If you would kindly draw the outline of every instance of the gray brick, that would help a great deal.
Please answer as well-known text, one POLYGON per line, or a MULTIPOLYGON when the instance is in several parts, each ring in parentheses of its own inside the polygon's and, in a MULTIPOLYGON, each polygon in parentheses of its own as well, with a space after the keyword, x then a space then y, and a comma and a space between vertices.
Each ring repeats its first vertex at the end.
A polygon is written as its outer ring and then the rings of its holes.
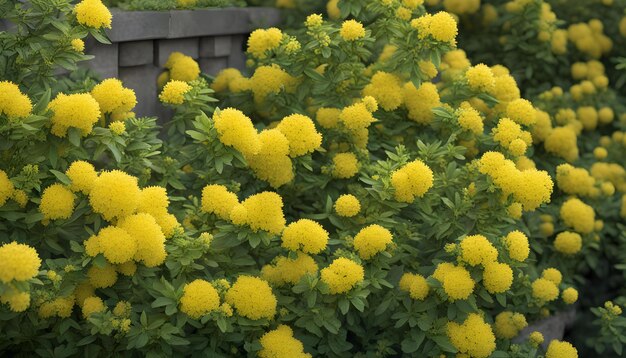
POLYGON ((155 63, 162 68, 172 52, 180 52, 195 59, 199 58, 199 38, 195 37, 196 38, 174 39, 165 39, 156 41, 155 46, 155 63))
POLYGON ((244 70, 245 68, 246 57, 244 53, 245 37, 242 35, 238 35, 232 37, 231 51, 228 58, 228 66, 236 68, 240 70, 244 70))
POLYGON ((206 73, 210 75, 215 75, 221 70, 229 66, 228 57, 220 57, 218 58, 201 58, 199 62, 200 67, 203 73, 206 73))
POLYGON ((93 70, 104 79, 118 76, 118 57, 119 51, 117 43, 109 44, 101 44, 91 38, 85 40, 85 54, 96 56, 92 60, 80 62, 79 65, 93 70))
POLYGON ((163 38, 167 37, 169 29, 169 22, 170 16, 169 12, 163 11, 123 11, 115 8, 111 10, 113 16, 112 23, 112 29, 106 31, 112 42, 134 41, 139 40, 163 38))
POLYGON ((181 38, 197 36, 230 35, 228 34, 243 34, 249 32, 249 16, 247 12, 242 9, 205 9, 201 10, 179 10, 170 12, 170 25, 168 38, 181 38))
POLYGON ((249 31, 259 28, 266 28, 276 26, 280 24, 282 20, 281 13, 279 9, 267 7, 250 7, 246 8, 242 8, 241 10, 247 12, 249 19, 249 31))
POLYGON ((119 44, 119 66, 122 67, 136 66, 148 64, 152 64, 154 61, 154 57, 153 40, 145 40, 143 41, 139 41, 123 42, 119 44))
POLYGON ((228 56, 230 53, 232 48, 231 43, 231 36, 214 36, 212 37, 204 37, 200 39, 199 56, 208 58, 217 57, 228 56))
POLYGON ((123 82, 125 87, 132 88, 135 92, 138 104, 135 108, 135 112, 137 116, 153 116, 158 115, 161 105, 158 101, 158 90, 156 81, 161 69, 153 65, 141 65, 143 66, 123 67, 119 69, 119 77, 123 82))

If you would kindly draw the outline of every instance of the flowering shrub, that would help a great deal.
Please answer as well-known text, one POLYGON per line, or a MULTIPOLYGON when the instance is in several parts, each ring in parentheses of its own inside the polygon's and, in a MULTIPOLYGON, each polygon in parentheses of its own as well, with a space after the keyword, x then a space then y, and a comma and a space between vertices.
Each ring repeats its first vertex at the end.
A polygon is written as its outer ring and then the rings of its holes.
MULTIPOLYGON (((488 57, 472 61, 457 45, 460 25, 481 13, 484 25, 510 30, 511 52, 518 55, 536 46, 543 65, 564 59, 568 40, 550 7, 540 1, 513 1, 497 6, 476 1, 427 1, 430 13, 421 1, 329 1, 326 16, 311 13, 294 32, 275 28, 254 30, 247 43, 249 74, 230 67, 213 78, 200 73, 198 64, 188 55, 173 52, 158 79, 160 102, 174 110, 161 141, 154 118, 135 118, 136 95, 117 79, 54 81, 56 66, 74 70, 76 61, 85 60, 79 40, 90 34, 103 43, 112 16, 99 0, 85 0, 75 5, 62 1, 54 10, 36 2, 5 9, 19 30, 1 34, 0 48, 20 43, 12 58, 28 53, 33 64, 16 60, 4 62, 0 96, 0 218, 0 327, 8 339, 0 341, 0 352, 52 356, 141 354, 151 355, 365 356, 576 357, 579 349, 564 341, 544 342, 544 332, 520 333, 539 319, 571 308, 585 290, 585 275, 603 266, 601 253, 622 245, 620 218, 624 213, 623 132, 617 131, 624 109, 598 58, 609 49, 595 21, 590 31, 573 28, 598 44, 574 43, 581 55, 597 58, 573 63, 570 88, 543 86, 563 68, 531 67, 523 77, 518 72, 522 64, 504 57, 504 65, 487 65, 488 57), (34 50, 42 37, 54 41, 53 60, 34 50), (537 38, 524 38, 530 26, 538 26, 537 38)), ((612 303, 590 312, 598 316, 601 338, 589 344, 599 353, 609 348, 621 355, 621 309, 612 303)))

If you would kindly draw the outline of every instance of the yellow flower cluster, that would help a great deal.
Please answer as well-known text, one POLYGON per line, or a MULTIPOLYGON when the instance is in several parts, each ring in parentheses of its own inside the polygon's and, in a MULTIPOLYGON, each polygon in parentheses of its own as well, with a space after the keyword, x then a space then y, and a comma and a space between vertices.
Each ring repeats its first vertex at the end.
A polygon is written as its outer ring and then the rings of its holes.
POLYGON ((36 250, 30 246, 13 241, 13 242, 4 244, 0 246, 0 282, 9 283, 13 281, 26 281, 32 279, 38 274, 41 263, 41 260, 36 250))
POLYGON ((89 200, 94 212, 101 214, 105 219, 110 221, 115 218, 121 218, 133 214, 137 208, 140 195, 140 191, 137 178, 118 170, 115 170, 107 172, 103 172, 94 180, 93 185, 89 194, 89 200))
POLYGON ((440 97, 437 88, 433 83, 427 82, 422 83, 418 89, 412 82, 408 82, 403 87, 403 92, 404 98, 403 102, 408 112, 408 118, 422 125, 427 125, 431 123, 434 117, 432 109, 441 105, 440 97))
POLYGON ((555 340, 550 342, 550 343, 546 352, 546 358, 578 358, 578 353, 577 349, 567 342, 555 340))
POLYGON ((220 304, 220 299, 217 290, 207 281, 201 279, 197 279, 185 285, 183 289, 183 294, 180 300, 180 311, 192 318, 197 319, 219 308, 220 304))
POLYGON ((15 190, 13 183, 12 183, 7 174, 7 173, 2 170, 0 170, 0 206, 4 205, 9 198, 11 197, 15 190))
POLYGON ((510 266, 504 263, 492 262, 485 265, 483 273, 483 283, 488 292, 493 294, 498 293, 502 293, 506 291, 511 287, 513 280, 513 272, 510 266))
POLYGON ((486 65, 481 63, 474 66, 468 68, 465 75, 467 79, 468 85, 471 89, 478 92, 482 92, 493 93, 495 89, 496 83, 494 75, 491 69, 486 65))
POLYGON ((458 15, 473 14, 477 12, 480 8, 481 3, 480 0, 443 0, 443 5, 445 10, 452 13, 458 15))
POLYGON ((522 171, 518 170, 513 162, 504 158, 503 154, 496 152, 486 152, 479 161, 479 172, 489 175, 497 186, 502 190, 505 196, 512 195, 515 200, 523 205, 524 210, 529 211, 535 210, 540 204, 549 202, 553 187, 553 183, 551 178, 547 172, 534 169, 530 169, 522 171))
POLYGON ((420 300, 424 300, 427 296, 430 290, 430 288, 426 280, 422 275, 410 273, 404 273, 399 282, 399 288, 404 291, 408 292, 412 299, 420 300))
POLYGON ((317 131, 313 122, 309 117, 299 114, 293 114, 282 119, 279 123, 276 128, 278 130, 285 136, 289 143, 289 155, 292 157, 297 157, 311 153, 321 147, 322 135, 317 131))
POLYGON ((364 271, 363 266, 352 260, 343 257, 339 257, 332 262, 329 266, 320 271, 321 281, 328 285, 331 294, 344 294, 351 290, 364 280, 364 271))
POLYGON ((518 335, 520 331, 528 326, 526 319, 523 314, 519 313, 515 313, 510 311, 503 311, 497 315, 495 319, 494 326, 496 337, 506 339, 511 339, 518 335))
POLYGON ((326 108, 322 107, 317 110, 315 118, 317 122, 321 127, 329 129, 331 128, 335 128, 339 122, 339 117, 341 113, 341 110, 337 108, 326 108))
POLYGON ((168 76, 169 80, 188 82, 195 80, 200 76, 200 68, 198 63, 191 57, 179 52, 172 52, 164 65, 168 70, 168 76))
POLYGON ((232 209, 230 215, 230 220, 237 225, 248 225, 255 233, 259 230, 264 230, 276 235, 281 233, 285 227, 286 223, 282 209, 283 203, 281 196, 273 192, 262 192, 249 197, 232 209))
POLYGON ((415 160, 408 163, 399 169, 393 172, 391 176, 391 183, 395 191, 394 194, 397 201, 408 203, 413 203, 416 198, 421 198, 433 185, 433 172, 425 163, 420 160, 415 160))
POLYGON ((84 301, 82 305, 82 313, 84 318, 87 318, 93 314, 103 312, 107 309, 101 298, 94 296, 90 296, 92 297, 87 297, 84 301))
POLYGON ((442 11, 433 15, 427 14, 411 21, 411 26, 417 30, 420 38, 425 38, 426 36, 430 36, 436 40, 454 45, 456 44, 456 37, 458 33, 457 23, 453 16, 446 12, 442 11))
POLYGON ((470 313, 462 325, 455 322, 449 322, 447 325, 447 334, 452 344, 460 353, 464 353, 472 357, 481 358, 485 358, 489 357, 496 347, 495 337, 491 327, 478 313, 470 313))
POLYGON ((492 129, 493 139, 503 147, 508 149, 510 153, 516 156, 522 156, 526 151, 528 146, 532 144, 532 137, 529 132, 522 130, 521 126, 509 118, 501 118, 499 121, 497 126, 492 129))
POLYGON ((445 292, 451 301, 467 299, 474 289, 475 282, 468 271, 464 268, 450 263, 440 263, 437 267, 432 276, 440 282, 442 283, 445 292))
POLYGON ((109 78, 96 85, 90 92, 94 99, 99 103, 100 109, 103 113, 114 114, 114 113, 123 117, 127 116, 130 111, 134 108, 137 103, 136 97, 134 91, 128 88, 125 88, 120 80, 113 78, 109 78))
POLYGON ((88 135, 92 130, 94 124, 99 120, 101 113, 99 105, 95 98, 88 93, 66 95, 61 92, 57 97, 48 104, 48 108, 53 112, 51 119, 52 124, 51 133, 59 137, 65 137, 69 128, 72 127, 80 129, 84 136, 88 135))
POLYGON ((39 317, 44 318, 48 318, 56 316, 62 318, 67 318, 71 316, 73 308, 75 304, 75 299, 74 295, 63 297, 57 297, 53 300, 42 303, 39 307, 38 313, 39 317))
POLYGON ((523 125, 529 126, 535 124, 537 119, 537 115, 536 111, 531 102, 525 99, 519 98, 508 103, 506 110, 506 115, 511 119, 517 123, 523 125))
POLYGON ((612 40, 603 33, 604 26, 600 20, 596 19, 592 19, 587 23, 578 23, 570 25, 567 30, 567 34, 570 41, 573 42, 577 49, 595 59, 599 59, 601 56, 610 52, 613 46, 612 40))
POLYGON ((562 293, 562 297, 563 301, 567 304, 571 304, 575 303, 578 299, 578 291, 575 289, 571 287, 565 289, 562 293))
POLYGON ((281 237, 282 243, 282 247, 292 251, 300 251, 311 254, 318 254, 326 248, 330 234, 318 223, 309 219, 301 219, 288 225, 284 230, 281 237))
POLYGON ((347 152, 345 153, 340 153, 336 154, 333 158, 333 165, 332 176, 336 178, 342 179, 346 179, 350 178, 354 176, 358 173, 359 169, 359 163, 357 158, 355 154, 351 152, 347 152))
POLYGON ((576 231, 583 234, 587 234, 593 232, 594 229, 595 215, 594 209, 577 198, 572 198, 564 202, 560 210, 560 216, 566 226, 573 228, 576 231))
POLYGON ((594 194, 597 190, 595 187, 595 180, 585 168, 578 168, 566 163, 559 165, 556 169, 556 178, 558 187, 565 193, 570 194, 584 196, 594 196, 594 194))
POLYGON ((166 83, 159 95, 159 100, 164 103, 178 105, 182 104, 185 100, 184 95, 193 88, 184 81, 173 80, 166 83))
POLYGON ((45 220, 69 219, 73 212, 75 199, 74 194, 65 186, 57 183, 50 186, 45 189, 42 194, 39 210, 43 215, 45 220))
POLYGON ((556 284, 552 281, 546 278, 539 278, 533 282, 531 286, 532 290, 532 296, 537 299, 543 302, 552 301, 558 298, 559 290, 556 284))
POLYGON ((479 134, 483 133, 484 127, 483 123, 483 119, 478 111, 471 106, 468 102, 463 102, 460 106, 458 112, 458 120, 459 124, 463 129, 475 134, 479 134))
POLYGON ((529 244, 527 236, 523 233, 517 230, 511 232, 507 234, 504 240, 509 254, 509 257, 514 260, 521 262, 525 261, 528 257, 530 252, 529 244))
POLYGON ((258 66, 249 81, 250 89, 253 93, 255 103, 259 104, 263 102, 269 94, 278 94, 282 89, 289 93, 293 92, 299 80, 296 78, 291 76, 277 65, 274 64, 270 66, 258 66))
POLYGON ((577 253, 581 250, 582 246, 582 240, 581 236, 577 233, 565 231, 558 234, 557 235, 554 242, 554 247, 557 251, 567 255, 573 255, 577 253))
POLYGON ((240 71, 234 68, 227 68, 220 71, 215 78, 211 84, 211 88, 216 92, 224 92, 228 90, 232 92, 241 92, 236 89, 241 89, 237 83, 241 83, 241 81, 247 82, 249 79, 244 78, 240 71))
POLYGON ((544 147, 546 151, 564 159, 569 162, 572 162, 578 159, 579 154, 576 131, 570 126, 564 126, 562 127, 557 127, 550 131, 544 142, 544 147))
POLYGON ((240 203, 236 194, 231 192, 223 185, 212 184, 204 187, 202 191, 201 205, 203 211, 214 214, 223 219, 228 220, 231 212, 234 207, 240 203))
POLYGON ((289 156, 290 151, 289 142, 285 135, 275 127, 274 129, 267 129, 261 132, 258 136, 260 144, 260 148, 258 153, 246 157, 248 164, 256 176, 260 179, 268 182, 272 187, 277 188, 292 181, 294 178, 293 164, 289 156))
POLYGON ((392 242, 393 237, 390 231, 379 225, 373 224, 362 229, 355 235, 353 244, 359 255, 362 259, 366 260, 370 259, 377 254, 385 250, 392 242))
POLYGON ((234 307, 238 314, 244 317, 254 320, 263 319, 272 319, 276 313, 277 300, 273 293, 271 288, 267 282, 257 277, 243 275, 238 277, 236 281, 226 293, 225 298, 226 302, 234 307))
POLYGON ((83 0, 74 6, 74 11, 78 22, 82 25, 98 29, 103 27, 106 28, 111 28, 112 15, 105 5, 103 4, 101 0, 83 0))
POLYGON ((346 217, 352 217, 358 214, 361 209, 361 205, 358 199, 354 196, 350 194, 343 194, 336 200, 334 206, 335 210, 339 216, 346 217))
POLYGON ((304 346, 300 341, 293 337, 293 333, 292 329, 285 325, 279 325, 276 329, 266 333, 258 340, 262 347, 262 348, 258 353, 258 358, 277 358, 281 357, 298 358, 311 358, 310 354, 304 352, 304 346))
POLYGON ((10 118, 19 118, 28 116, 32 110, 32 103, 28 96, 22 93, 17 85, 9 81, 0 81, 0 114, 3 114, 10 118))
POLYGON ((485 266, 497 260, 498 254, 497 250, 485 236, 481 235, 471 235, 473 236, 468 236, 463 239, 460 244, 461 252, 461 259, 472 266, 481 265, 485 266))
POLYGON ((226 109, 215 111, 213 117, 213 123, 219 137, 220 142, 237 150, 247 157, 252 156, 259 153, 261 146, 257 131, 254 126, 250 118, 240 111, 232 108, 226 108, 226 109))
POLYGON ((393 74, 381 71, 377 71, 372 77, 370 83, 364 87, 362 92, 363 96, 370 96, 376 99, 377 103, 386 111, 392 111, 398 108, 402 104, 403 100, 402 83, 399 77, 393 74))
POLYGON ((266 265, 262 268, 261 277, 265 280, 276 286, 281 286, 287 283, 292 284, 297 284, 304 275, 315 275, 318 270, 318 265, 312 257, 299 251, 295 259, 288 257, 281 256, 275 259, 274 265, 266 265))
POLYGON ((365 29, 361 23, 355 20, 348 20, 343 22, 339 33, 342 38, 347 41, 354 41, 362 38, 366 35, 365 29))
POLYGON ((251 54, 254 58, 262 59, 266 57, 266 52, 276 49, 279 46, 283 36, 282 32, 276 28, 270 28, 268 29, 257 29, 250 34, 247 44, 247 52, 251 54))

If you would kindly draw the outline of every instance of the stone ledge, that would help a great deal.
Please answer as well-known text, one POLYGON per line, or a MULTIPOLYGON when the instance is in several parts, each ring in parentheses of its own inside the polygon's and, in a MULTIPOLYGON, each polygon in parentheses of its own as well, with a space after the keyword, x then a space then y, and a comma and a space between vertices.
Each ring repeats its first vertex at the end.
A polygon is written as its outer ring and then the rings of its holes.
POLYGON ((112 29, 106 31, 112 42, 123 42, 153 39, 216 36, 246 34, 252 30, 261 27, 270 27, 279 24, 281 19, 280 10, 272 8, 253 7, 249 8, 231 8, 159 11, 125 11, 118 9, 112 9, 113 18, 112 29))

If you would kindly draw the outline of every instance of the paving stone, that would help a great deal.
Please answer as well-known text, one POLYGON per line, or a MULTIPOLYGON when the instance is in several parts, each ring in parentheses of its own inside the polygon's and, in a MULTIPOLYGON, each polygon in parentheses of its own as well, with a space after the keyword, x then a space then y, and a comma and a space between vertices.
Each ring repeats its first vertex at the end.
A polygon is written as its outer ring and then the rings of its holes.
POLYGON ((166 38, 168 35, 170 15, 168 11, 124 11, 117 9, 112 9, 112 28, 106 31, 112 42, 133 41, 151 39, 166 38))
POLYGON ((217 58, 202 58, 198 61, 202 72, 211 75, 216 75, 220 71, 225 68, 229 67, 229 57, 221 57, 217 58))
POLYGON ((119 77, 123 82, 125 87, 132 88, 135 92, 138 104, 135 108, 135 112, 137 116, 154 116, 158 114, 161 105, 158 101, 158 90, 156 80, 161 70, 153 65, 146 65, 120 68, 119 73, 119 77))
POLYGON ((119 44, 119 66, 122 67, 136 66, 148 64, 152 64, 154 61, 154 55, 153 40, 145 40, 143 41, 137 41, 123 42, 119 44))
POLYGON ((159 67, 163 67, 172 52, 180 52, 195 59, 199 58, 199 38, 193 37, 194 38, 174 39, 166 39, 155 41, 155 62, 159 67))
POLYGON ((211 9, 189 10, 182 10, 170 11, 170 24, 168 38, 181 38, 199 36, 228 35, 231 34, 241 34, 249 32, 249 17, 248 13, 242 9, 211 9))
POLYGON ((231 36, 212 36, 210 37, 204 37, 200 38, 199 57, 203 57, 207 58, 228 56, 230 53, 232 48, 231 43, 231 36))
POLYGON ((85 42, 85 54, 96 56, 92 60, 79 62, 79 66, 89 68, 93 70, 104 79, 118 76, 118 59, 119 49, 117 43, 107 44, 103 44, 99 43, 92 38, 88 38, 85 42))

